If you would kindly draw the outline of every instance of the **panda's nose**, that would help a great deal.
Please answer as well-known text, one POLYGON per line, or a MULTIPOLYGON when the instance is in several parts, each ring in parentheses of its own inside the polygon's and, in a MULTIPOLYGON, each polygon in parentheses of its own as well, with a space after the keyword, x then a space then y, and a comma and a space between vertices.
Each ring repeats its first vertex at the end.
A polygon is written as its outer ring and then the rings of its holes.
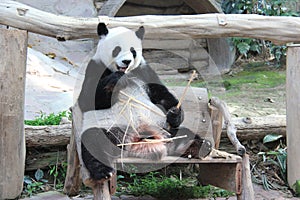
POLYGON ((122 60, 122 64, 123 62, 127 67, 131 62, 131 60, 122 60))

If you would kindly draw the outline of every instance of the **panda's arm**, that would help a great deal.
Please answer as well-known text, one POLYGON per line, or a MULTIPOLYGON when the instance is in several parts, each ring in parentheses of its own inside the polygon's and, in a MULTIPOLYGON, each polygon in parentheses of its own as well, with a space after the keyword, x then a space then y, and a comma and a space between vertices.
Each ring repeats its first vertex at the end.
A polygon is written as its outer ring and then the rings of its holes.
POLYGON ((116 85, 120 79, 124 74, 124 72, 120 72, 119 71, 115 72, 111 72, 106 74, 102 76, 98 83, 95 96, 95 109, 97 110, 110 108, 112 105, 112 95, 116 85))
POLYGON ((160 84, 150 83, 151 84, 147 84, 148 88, 148 94, 151 101, 151 102, 155 104, 163 110, 166 114, 166 120, 172 129, 173 128, 177 128, 183 121, 184 117, 184 113, 180 106, 179 110, 177 107, 178 101, 170 92, 164 85, 160 84))
POLYGON ((182 122, 184 118, 184 114, 181 108, 181 106, 178 110, 176 107, 178 103, 178 100, 168 89, 161 81, 158 76, 155 72, 150 66, 146 64, 137 69, 135 73, 146 83, 147 91, 147 93, 152 103, 156 105, 162 109, 166 114, 166 120, 171 127, 175 128, 179 126, 182 122))

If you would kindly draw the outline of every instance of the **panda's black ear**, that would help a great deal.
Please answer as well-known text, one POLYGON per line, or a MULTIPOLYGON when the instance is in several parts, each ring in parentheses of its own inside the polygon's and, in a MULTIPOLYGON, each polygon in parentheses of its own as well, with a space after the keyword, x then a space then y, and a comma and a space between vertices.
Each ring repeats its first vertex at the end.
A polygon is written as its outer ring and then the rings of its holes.
POLYGON ((139 28, 136 32, 135 32, 137 37, 142 40, 143 40, 145 32, 145 28, 142 26, 140 27, 139 28))
POLYGON ((99 23, 97 28, 97 32, 99 37, 106 36, 108 34, 108 30, 105 24, 103 23, 99 23))

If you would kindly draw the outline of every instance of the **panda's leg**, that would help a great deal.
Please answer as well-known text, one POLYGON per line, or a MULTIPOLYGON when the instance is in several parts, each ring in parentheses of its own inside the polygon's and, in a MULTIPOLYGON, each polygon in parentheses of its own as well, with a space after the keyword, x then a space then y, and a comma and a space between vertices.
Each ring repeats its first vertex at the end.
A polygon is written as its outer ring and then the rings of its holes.
POLYGON ((201 138, 198 134, 196 134, 189 129, 184 127, 180 127, 176 128, 171 128, 169 131, 173 137, 182 136, 188 136, 179 139, 173 140, 174 141, 170 144, 169 151, 169 155, 173 155, 192 158, 203 158, 210 154, 212 150, 212 144, 209 140, 201 138))
POLYGON ((90 177, 94 180, 98 180, 109 179, 115 172, 115 171, 111 166, 107 166, 107 165, 99 161, 93 156, 91 154, 86 148, 83 143, 81 143, 82 155, 82 159, 86 167, 90 173, 90 177))
POLYGON ((81 137, 81 153, 82 159, 87 169, 90 173, 90 176, 93 180, 98 181, 108 179, 115 173, 115 169, 112 166, 113 160, 118 157, 118 149, 112 141, 107 136, 107 130, 100 128, 90 128, 83 133, 81 137))

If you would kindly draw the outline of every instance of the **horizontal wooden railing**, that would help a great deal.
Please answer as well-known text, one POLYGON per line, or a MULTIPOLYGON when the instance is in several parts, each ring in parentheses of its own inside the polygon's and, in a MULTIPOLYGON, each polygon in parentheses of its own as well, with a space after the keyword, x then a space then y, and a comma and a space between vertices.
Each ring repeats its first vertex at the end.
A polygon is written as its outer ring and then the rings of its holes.
POLYGON ((208 38, 231 37, 244 37, 257 38, 271 41, 280 44, 300 41, 300 18, 294 17, 285 17, 267 16, 244 14, 212 14, 190 15, 153 15, 126 17, 109 17, 87 18, 73 17, 51 14, 14 1, 2 0, 0 3, 0 24, 2 24, 27 30, 36 33, 56 38, 60 40, 67 40, 96 37, 96 27, 99 22, 103 22, 108 23, 109 27, 124 26, 130 28, 137 28, 142 25, 146 27, 146 38, 150 39, 161 38, 169 39, 180 38, 208 38))

